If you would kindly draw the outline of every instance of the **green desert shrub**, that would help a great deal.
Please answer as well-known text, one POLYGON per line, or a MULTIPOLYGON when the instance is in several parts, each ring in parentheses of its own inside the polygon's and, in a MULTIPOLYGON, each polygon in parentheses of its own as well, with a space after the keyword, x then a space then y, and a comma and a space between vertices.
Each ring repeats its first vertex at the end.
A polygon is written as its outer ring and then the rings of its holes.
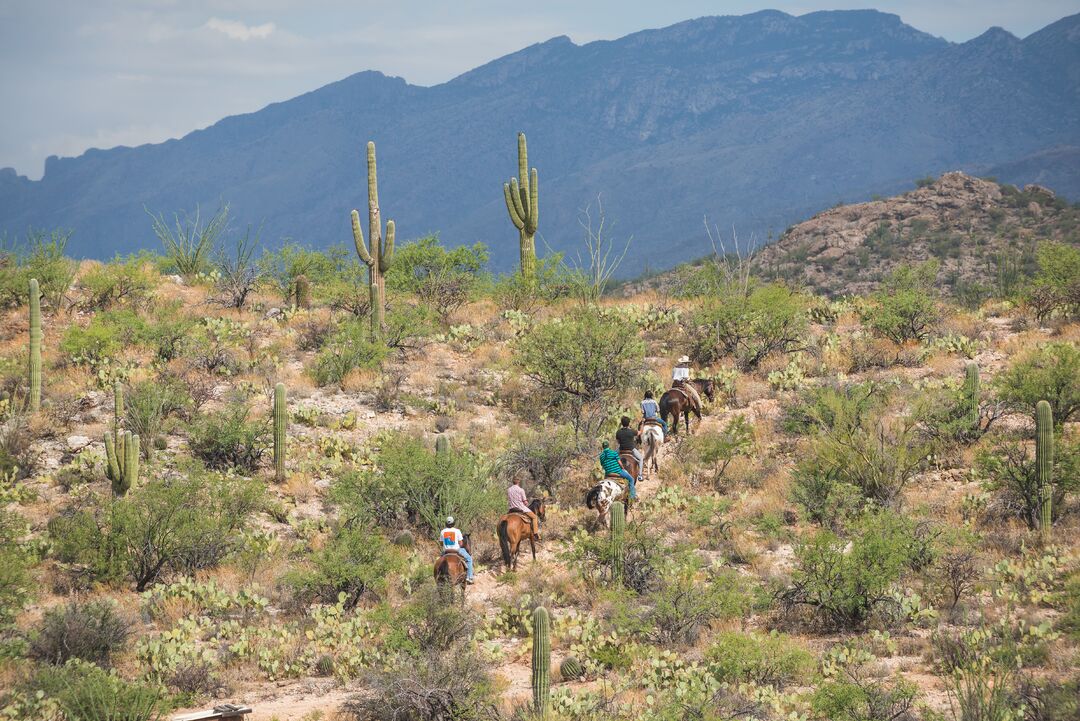
POLYGON ((1080 351, 1074 342, 1055 342, 1027 351, 1014 360, 1007 369, 995 378, 994 383, 1002 400, 1034 416, 1036 403, 1044 399, 1050 404, 1055 425, 1059 428, 1080 412, 1080 351))
POLYGON ((120 306, 138 308, 145 307, 151 303, 159 278, 151 259, 144 255, 135 255, 92 268, 80 279, 86 295, 83 305, 88 309, 98 311, 120 306))
POLYGON ((876 333, 896 343, 926 340, 935 332, 942 320, 935 288, 935 281, 940 265, 938 261, 932 260, 915 266, 903 265, 890 273, 884 280, 881 288, 873 297, 874 303, 864 314, 863 321, 876 333))
POLYGON ((105 667, 110 666, 113 655, 122 650, 129 636, 130 624, 117 613, 114 603, 108 600, 94 600, 84 603, 74 601, 47 611, 32 636, 29 649, 30 656, 40 661, 61 666, 71 659, 80 659, 105 667))
MULTIPOLYGON (((1034 452, 1017 440, 1003 439, 990 448, 980 451, 976 459, 976 468, 985 479, 987 488, 994 494, 996 509, 1004 515, 1023 519, 1032 530, 1039 526, 1042 507, 1041 489, 1034 452)), ((1052 520, 1056 520, 1060 516, 1068 498, 1080 491, 1080 447, 1077 443, 1064 440, 1057 436, 1054 445, 1051 503, 1052 520)))
POLYGON ((140 448, 143 456, 150 460, 154 449, 154 441, 160 438, 166 419, 181 413, 188 407, 189 400, 184 389, 173 379, 159 377, 136 383, 124 391, 123 427, 142 438, 140 448))
POLYGON ((62 511, 48 522, 48 530, 54 555, 61 561, 77 565, 97 580, 114 583, 128 578, 140 592, 164 576, 176 574, 189 575, 201 570, 215 567, 235 549, 240 540, 239 532, 252 512, 259 507, 263 490, 260 483, 190 470, 181 476, 167 480, 154 480, 132 490, 124 497, 112 500, 89 496, 62 511))
POLYGON ((848 537, 842 537, 827 529, 819 530, 796 548, 796 565, 790 586, 779 594, 780 601, 787 611, 809 610, 814 619, 831 628, 861 627, 877 613, 892 603, 890 593, 915 558, 917 546, 911 523, 895 514, 880 512, 866 515, 852 530, 848 537))
POLYGON ((849 677, 826 681, 815 690, 810 700, 815 717, 832 721, 894 721, 913 718, 909 712, 914 708, 918 690, 915 684, 902 678, 891 681, 881 681, 865 672, 859 672, 849 677))
POLYGON ((256 471, 260 461, 269 447, 271 430, 267 421, 250 419, 250 408, 244 403, 236 402, 220 411, 200 415, 189 426, 189 444, 192 454, 203 462, 207 468, 218 470, 232 469, 249 474, 256 471))
POLYGON ((292 589, 295 599, 302 605, 317 603, 333 604, 343 601, 346 608, 353 608, 365 595, 379 597, 385 594, 391 574, 400 567, 392 545, 371 530, 355 526, 343 526, 338 528, 325 545, 313 553, 305 567, 288 573, 284 581, 292 589))
POLYGON ((791 637, 775 632, 767 634, 752 632, 725 631, 717 636, 704 655, 710 670, 721 681, 735 684, 749 682, 779 688, 802 681, 814 671, 815 663, 813 655, 801 646, 791 637))
POLYGON ((287 299, 295 293, 295 280, 301 275, 311 283, 314 296, 322 297, 329 286, 337 282, 348 261, 355 259, 355 252, 341 246, 334 246, 325 250, 310 249, 299 244, 290 242, 275 251, 266 251, 260 261, 263 275, 275 285, 278 292, 287 299))
POLYGON ((197 341, 197 321, 183 313, 183 303, 177 302, 159 304, 155 309, 152 319, 148 321, 144 334, 145 344, 155 352, 158 360, 168 362, 180 357, 197 341))
POLYGON ((695 642, 699 633, 715 621, 746 617, 751 609, 753 599, 746 583, 733 571, 729 569, 715 574, 699 573, 693 564, 680 563, 669 555, 667 566, 661 567, 659 588, 648 594, 645 603, 649 610, 644 615, 645 627, 651 629, 647 634, 651 641, 663 644, 695 642))
POLYGON ((535 484, 535 488, 553 496, 557 494, 568 473, 570 464, 581 452, 581 448, 569 432, 547 432, 529 435, 513 442, 501 456, 497 465, 497 473, 501 478, 510 479, 523 472, 535 484))
POLYGON ((375 469, 348 473, 337 480, 332 487, 332 495, 348 518, 363 522, 373 522, 386 529, 397 529, 407 525, 423 529, 430 537, 443 527, 446 516, 453 515, 459 527, 468 533, 493 519, 506 503, 503 483, 496 479, 472 452, 453 448, 441 454, 436 453, 431 443, 405 434, 394 434, 382 442, 375 469))
POLYGON ((319 386, 339 385, 350 372, 356 369, 378 369, 388 354, 388 348, 384 344, 370 339, 370 327, 365 321, 351 320, 341 324, 317 356, 310 371, 312 377, 319 386))
POLYGON ((1074 317, 1080 314, 1080 248, 1060 242, 1046 242, 1039 245, 1036 255, 1038 270, 1035 278, 1025 295, 1028 304, 1034 312, 1037 319, 1041 321, 1052 316, 1074 317))
POLYGON ((438 329, 437 313, 427 305, 402 302, 393 302, 386 316, 383 335, 383 339, 387 347, 403 353, 422 349, 438 329))
POLYGON ((0 508, 0 656, 7 655, 9 647, 17 643, 17 631, 15 620, 33 594, 34 587, 32 569, 34 558, 30 550, 23 542, 27 529, 25 521, 13 512, 0 508))
POLYGON ((27 233, 25 241, 0 251, 0 304, 6 307, 15 307, 28 302, 28 283, 31 278, 37 278, 45 307, 55 312, 63 308, 65 298, 76 276, 78 265, 75 261, 65 256, 66 247, 72 231, 56 230, 49 232, 31 228, 27 233))
POLYGON ((434 310, 445 319, 470 300, 478 287, 481 273, 488 259, 486 247, 480 243, 448 249, 441 245, 437 236, 431 235, 395 248, 394 261, 386 273, 386 283, 390 289, 414 294, 421 303, 434 310))
POLYGON ((515 345, 517 363, 524 373, 544 394, 550 409, 571 419, 576 432, 592 436, 607 417, 608 408, 616 397, 629 387, 640 386, 644 375, 644 345, 635 326, 628 320, 615 317, 603 318, 595 308, 588 308, 572 316, 540 324, 518 339, 515 345))
POLYGON ((116 675, 85 661, 73 660, 60 667, 45 667, 34 676, 28 685, 28 692, 56 701, 67 721, 156 721, 163 718, 169 707, 160 690, 154 686, 128 682, 116 675))
POLYGON ((735 289, 725 290, 721 294, 706 296, 697 310, 690 314, 685 328, 690 356, 700 364, 711 365, 726 357, 732 357, 742 371, 754 370, 768 357, 775 353, 789 354, 806 348, 808 322, 807 299, 779 282, 755 286, 747 293, 735 289))
POLYGON ((532 314, 542 306, 569 296, 572 290, 570 279, 561 261, 561 253, 537 259, 535 279, 531 281, 518 273, 501 276, 492 286, 492 298, 499 308, 532 314))

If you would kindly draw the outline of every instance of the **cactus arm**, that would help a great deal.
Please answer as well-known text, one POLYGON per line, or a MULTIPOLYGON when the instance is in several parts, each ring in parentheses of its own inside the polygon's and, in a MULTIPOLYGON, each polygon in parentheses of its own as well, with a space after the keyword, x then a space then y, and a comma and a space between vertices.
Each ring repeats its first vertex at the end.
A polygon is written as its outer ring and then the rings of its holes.
POLYGON ((351 220, 354 242, 358 255, 364 263, 370 266, 373 262, 367 248, 360 223, 358 211, 355 209, 351 211, 351 220))
POLYGON ((125 451, 130 455, 125 465, 125 490, 129 489, 138 478, 140 459, 140 439, 139 435, 131 435, 126 444, 125 451))
POLYGON ((395 232, 396 227, 393 220, 388 220, 386 227, 386 233, 383 250, 380 254, 380 270, 385 273, 392 262, 394 250, 395 232))
POLYGON ((529 185, 529 212, 528 223, 529 229, 528 231, 530 235, 536 232, 538 225, 538 180, 537 171, 534 167, 531 171, 529 185))
POLYGON ((522 223, 527 224, 528 220, 527 205, 522 202, 522 191, 517 178, 512 178, 510 182, 511 186, 511 196, 515 212, 522 223))
POLYGON ((504 183, 504 197, 508 213, 511 220, 514 225, 519 231, 524 230, 524 222, 516 210, 510 185, 509 183, 504 183))
POLYGON ((116 481, 120 479, 121 475, 120 467, 117 455, 115 442, 112 436, 106 432, 104 436, 107 463, 106 468, 106 477, 111 481, 116 481))

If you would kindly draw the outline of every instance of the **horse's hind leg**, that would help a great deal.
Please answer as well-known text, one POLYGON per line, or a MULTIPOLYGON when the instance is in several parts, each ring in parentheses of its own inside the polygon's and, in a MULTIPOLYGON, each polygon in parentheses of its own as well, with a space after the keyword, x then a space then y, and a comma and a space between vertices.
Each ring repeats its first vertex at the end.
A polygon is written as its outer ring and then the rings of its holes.
POLYGON ((531 548, 532 559, 535 563, 536 560, 536 554, 535 543, 534 539, 532 535, 530 535, 529 540, 531 548))

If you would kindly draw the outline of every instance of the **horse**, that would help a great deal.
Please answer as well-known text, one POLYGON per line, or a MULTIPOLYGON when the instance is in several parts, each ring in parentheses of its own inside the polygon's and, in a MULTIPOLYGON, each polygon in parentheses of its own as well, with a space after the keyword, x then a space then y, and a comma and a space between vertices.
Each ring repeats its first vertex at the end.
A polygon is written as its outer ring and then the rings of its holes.
POLYGON ((636 480, 640 478, 642 474, 642 470, 641 465, 632 451, 619 450, 619 460, 620 466, 636 480))
MULTIPOLYGON (((451 593, 460 586, 463 602, 465 597, 467 573, 465 561, 459 554, 453 551, 448 551, 441 554, 434 564, 434 577, 437 587, 446 587, 451 593)), ((463 543, 464 549, 469 550, 468 536, 466 536, 463 543)))
POLYGON ((663 430, 661 426, 655 423, 645 423, 640 432, 642 443, 644 450, 643 466, 642 471, 648 474, 650 478, 658 472, 658 459, 660 446, 663 444, 663 430), (651 473, 649 470, 651 464, 651 473))
POLYGON ((693 386, 698 392, 705 395, 709 401, 713 401, 714 382, 710 379, 695 379, 676 384, 662 395, 659 404, 660 414, 666 423, 669 413, 673 418, 671 426, 671 433, 676 434, 678 430, 678 422, 680 414, 684 417, 688 435, 690 432, 690 412, 694 413, 700 421, 702 417, 701 406, 698 398, 694 394, 679 386, 684 385, 693 386))
POLYGON ((598 512, 597 523, 606 524, 606 518, 612 504, 622 496, 624 491, 621 484, 610 478, 606 478, 597 484, 586 494, 585 501, 587 508, 591 509, 595 508, 598 512))
MULTIPOLYGON (((520 513, 510 512, 501 517, 497 525, 497 533, 499 540, 502 557, 506 570, 516 570, 517 558, 521 542, 528 537, 534 562, 536 558, 535 542, 532 535, 531 521, 528 517, 520 513)), ((542 499, 533 499, 529 506, 530 510, 535 514, 541 524, 545 519, 545 505, 542 499)))

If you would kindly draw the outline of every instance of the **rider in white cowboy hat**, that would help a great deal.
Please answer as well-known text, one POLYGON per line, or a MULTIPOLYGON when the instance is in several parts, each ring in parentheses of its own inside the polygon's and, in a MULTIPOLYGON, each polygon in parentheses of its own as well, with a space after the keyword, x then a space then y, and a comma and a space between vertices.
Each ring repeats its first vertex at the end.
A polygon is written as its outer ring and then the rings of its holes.
POLYGON ((692 395, 700 406, 701 400, 696 388, 690 382, 690 359, 686 354, 678 358, 677 363, 672 372, 673 384, 673 388, 678 388, 692 395))

